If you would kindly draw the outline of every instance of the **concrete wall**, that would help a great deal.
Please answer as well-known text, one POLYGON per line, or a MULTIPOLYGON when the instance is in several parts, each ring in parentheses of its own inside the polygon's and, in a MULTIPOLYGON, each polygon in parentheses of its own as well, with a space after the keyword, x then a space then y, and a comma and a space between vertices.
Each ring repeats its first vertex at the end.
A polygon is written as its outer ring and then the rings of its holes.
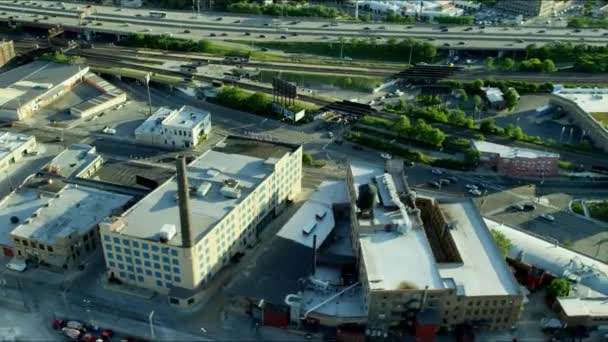
POLYGON ((551 94, 549 100, 549 104, 560 107, 567 113, 569 118, 579 127, 586 132, 586 135, 590 137, 596 147, 601 149, 605 152, 608 152, 608 130, 606 130, 600 122, 595 119, 574 101, 555 94, 551 94))

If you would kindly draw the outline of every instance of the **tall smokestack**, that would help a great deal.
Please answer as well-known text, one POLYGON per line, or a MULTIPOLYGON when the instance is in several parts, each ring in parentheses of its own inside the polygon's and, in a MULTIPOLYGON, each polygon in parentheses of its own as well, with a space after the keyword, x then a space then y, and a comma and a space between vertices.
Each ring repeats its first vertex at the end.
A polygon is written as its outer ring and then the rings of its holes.
POLYGON ((185 159, 182 155, 177 158, 177 172, 178 194, 178 200, 180 219, 182 242, 183 247, 187 248, 193 246, 192 238, 189 203, 189 188, 187 178, 187 172, 185 159))

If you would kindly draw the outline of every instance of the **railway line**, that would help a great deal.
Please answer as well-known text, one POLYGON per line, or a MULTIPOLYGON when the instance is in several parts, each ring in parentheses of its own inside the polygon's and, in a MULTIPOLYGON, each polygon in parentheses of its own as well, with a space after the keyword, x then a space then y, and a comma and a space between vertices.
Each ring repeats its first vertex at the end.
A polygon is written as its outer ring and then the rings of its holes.
POLYGON ((167 33, 183 38, 200 39, 202 31, 217 36, 209 39, 228 39, 220 37, 219 32, 233 39, 237 36, 247 40, 261 40, 314 41, 325 38, 334 40, 338 37, 377 38, 415 38, 431 40, 444 49, 447 42, 461 41, 448 48, 453 49, 474 49, 493 44, 502 50, 521 49, 532 43, 543 44, 558 41, 577 43, 584 42, 588 44, 605 44, 608 33, 600 30, 571 30, 547 28, 542 30, 527 28, 495 28, 482 29, 475 27, 450 27, 448 31, 429 26, 384 25, 347 23, 336 26, 314 22, 303 24, 293 22, 280 27, 272 21, 248 20, 220 20, 210 21, 209 17, 194 20, 183 13, 166 11, 168 15, 164 18, 150 18, 147 10, 122 10, 109 7, 97 6, 98 13, 90 15, 79 23, 78 17, 79 13, 75 6, 69 9, 48 7, 55 2, 37 1, 47 7, 8 3, 0 3, 0 19, 39 25, 53 25, 59 22, 68 29, 75 31, 83 30, 116 34, 127 34, 131 32, 149 32, 155 34, 167 33), (270 37, 260 37, 266 34, 270 37))

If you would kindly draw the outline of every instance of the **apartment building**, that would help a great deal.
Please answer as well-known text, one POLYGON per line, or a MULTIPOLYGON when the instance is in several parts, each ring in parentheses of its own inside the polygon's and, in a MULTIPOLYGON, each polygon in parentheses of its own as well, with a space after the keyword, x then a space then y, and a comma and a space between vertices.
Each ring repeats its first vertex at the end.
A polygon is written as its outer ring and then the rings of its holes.
POLYGON ((16 55, 13 41, 0 41, 0 67, 4 66, 5 65, 13 59, 16 55))
POLYGON ((353 225, 353 238, 359 261, 360 281, 363 287, 365 305, 368 312, 368 330, 372 336, 382 336, 406 323, 413 323, 417 338, 431 338, 439 327, 451 328, 461 323, 492 330, 509 328, 517 321, 523 299, 520 289, 494 242, 488 229, 473 203, 468 200, 440 201, 410 193, 404 179, 399 179, 398 173, 388 173, 383 169, 366 163, 352 163, 347 171, 347 184, 352 205, 353 225))
POLYGON ((189 106, 183 106, 179 109, 175 110, 164 107, 160 108, 135 130, 135 136, 137 140, 148 144, 160 146, 173 149, 192 148, 198 145, 211 131, 211 116, 209 112, 204 110, 189 106))
POLYGON ((560 155, 555 153, 525 148, 507 146, 478 140, 472 140, 472 148, 480 152, 480 162, 485 165, 496 169, 497 172, 512 176, 554 176, 558 175, 559 171, 558 167, 560 155))
POLYGON ((302 147, 265 142, 242 138, 230 137, 186 166, 183 158, 178 159, 178 174, 157 188, 121 216, 101 224, 100 228, 108 274, 128 284, 154 290, 159 293, 167 295, 171 304, 186 306, 205 299, 205 285, 236 255, 257 242, 257 231, 271 220, 292 199, 300 192, 302 172, 302 147))
POLYGON ((516 14, 518 14, 529 17, 544 16, 549 16, 571 5, 571 1, 567 0, 563 1, 555 0, 510 0, 506 1, 498 1, 496 6, 500 9, 516 14))

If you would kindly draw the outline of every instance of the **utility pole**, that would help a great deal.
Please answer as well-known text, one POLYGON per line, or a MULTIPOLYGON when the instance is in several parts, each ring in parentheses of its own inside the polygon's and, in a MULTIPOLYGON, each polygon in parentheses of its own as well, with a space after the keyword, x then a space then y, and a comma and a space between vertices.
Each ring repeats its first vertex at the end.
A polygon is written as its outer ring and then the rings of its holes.
POLYGON ((149 83, 151 76, 151 72, 147 73, 145 79, 147 88, 148 102, 149 111, 148 113, 151 117, 152 113, 152 110, 151 97, 149 83))

